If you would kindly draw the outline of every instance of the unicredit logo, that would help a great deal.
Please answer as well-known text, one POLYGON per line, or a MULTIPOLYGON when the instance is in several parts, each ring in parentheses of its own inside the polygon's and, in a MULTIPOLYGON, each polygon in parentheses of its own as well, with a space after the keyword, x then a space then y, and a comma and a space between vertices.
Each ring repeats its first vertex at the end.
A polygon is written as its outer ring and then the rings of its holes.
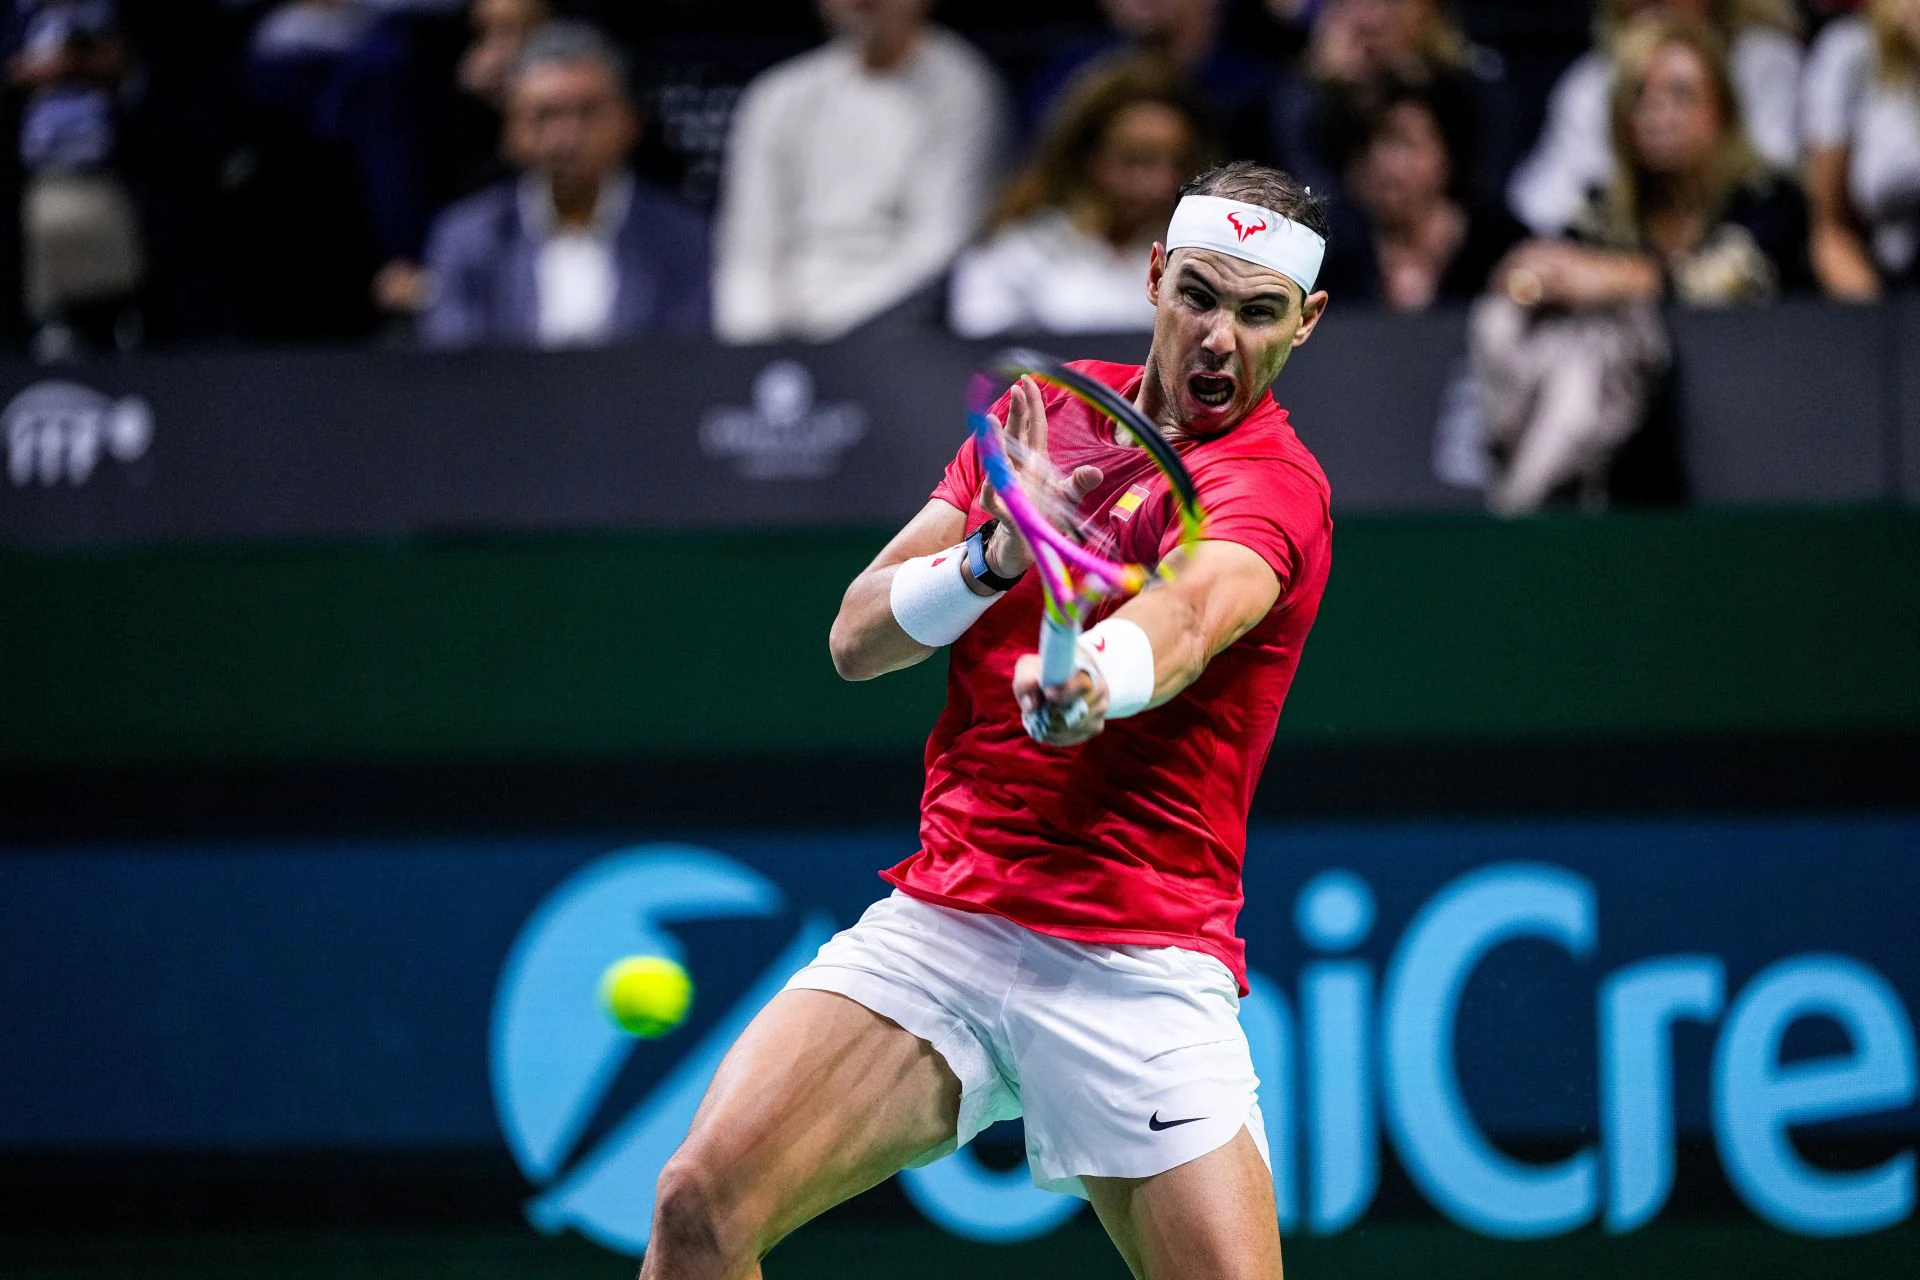
MULTIPOLYGON (((1832 1170, 1802 1154, 1792 1138, 1799 1128, 1898 1113, 1920 1098, 1913 1016, 1893 982, 1863 958, 1826 950, 1750 958, 1692 945, 1668 954, 1604 954, 1602 897, 1590 879, 1546 860, 1499 860, 1473 867, 1439 885, 1377 942, 1375 891, 1361 875, 1333 868, 1309 877, 1293 899, 1293 931, 1305 955, 1284 981, 1255 969, 1239 1015, 1258 1074, 1281 1227, 1321 1235, 1347 1230, 1366 1217, 1379 1191, 1383 1152, 1390 1149, 1424 1199, 1456 1224, 1492 1238, 1540 1238, 1599 1224, 1612 1233, 1637 1230, 1663 1213, 1674 1190, 1683 1108, 1702 1098, 1713 1155, 1735 1195, 1758 1217, 1782 1231, 1828 1237, 1877 1232, 1915 1214, 1916 1152, 1905 1138, 1870 1165, 1832 1170), (1560 970, 1561 980, 1520 993, 1526 1016, 1502 1041, 1502 1053, 1523 1054, 1580 1043, 1583 1058, 1557 1086, 1589 1090, 1594 1110, 1578 1147, 1551 1160, 1521 1160, 1500 1146, 1501 1122, 1484 1118, 1486 1055, 1468 1052, 1471 1025, 1499 1007, 1488 981, 1507 987, 1513 946, 1560 970), (1839 1029, 1841 1047, 1813 1059, 1789 1050, 1788 1031, 1810 1019, 1839 1029), (1709 1064, 1676 1055, 1676 1037, 1711 1044, 1709 1064)), ((536 1191, 527 1214, 544 1231, 574 1230, 608 1247, 637 1255, 646 1244, 655 1178, 686 1129, 715 1066, 748 1021, 834 930, 827 912, 789 899, 753 868, 710 848, 652 844, 607 854, 556 888, 525 924, 501 972, 491 1034, 494 1097, 506 1143, 536 1191), (682 955, 674 924, 727 919, 792 921, 781 953, 741 991, 702 991, 726 1011, 698 1039, 634 1042, 619 1035, 589 997, 605 964, 624 953, 682 955), (628 1054, 663 1053, 659 1083, 611 1125, 592 1123, 628 1054)), ((1084 1202, 1034 1189, 1025 1167, 991 1168, 969 1148, 900 1177, 906 1198, 941 1228, 970 1239, 1011 1242, 1047 1233, 1084 1208, 1084 1202)), ((1148 1128, 1182 1122, 1155 1114, 1148 1128)))

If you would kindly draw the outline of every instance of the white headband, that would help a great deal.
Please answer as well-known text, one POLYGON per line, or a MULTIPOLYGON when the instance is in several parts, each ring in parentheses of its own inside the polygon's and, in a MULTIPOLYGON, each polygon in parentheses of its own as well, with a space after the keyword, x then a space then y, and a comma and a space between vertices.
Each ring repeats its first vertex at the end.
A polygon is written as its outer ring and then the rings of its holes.
POLYGON ((1299 284, 1304 292, 1312 293, 1325 256, 1326 240, 1304 225, 1256 205, 1218 197, 1191 195, 1182 198, 1173 216, 1167 233, 1166 248, 1169 255, 1176 249, 1190 247, 1216 251, 1272 270, 1299 284))

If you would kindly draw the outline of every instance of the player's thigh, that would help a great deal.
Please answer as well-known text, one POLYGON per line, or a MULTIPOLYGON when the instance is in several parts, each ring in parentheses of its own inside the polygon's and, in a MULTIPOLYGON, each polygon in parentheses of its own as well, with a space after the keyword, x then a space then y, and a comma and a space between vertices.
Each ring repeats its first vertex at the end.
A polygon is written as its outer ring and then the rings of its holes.
POLYGON ((1214 1151, 1159 1174, 1139 1179, 1085 1177, 1084 1183, 1097 1214, 1136 1277, 1151 1280, 1281 1280, 1281 1247, 1271 1174, 1250 1133, 1244 1128, 1235 1138, 1214 1151))
POLYGON ((752 1228, 764 1248, 814 1215, 884 1179, 915 1158, 954 1139, 961 1085, 943 1058, 928 1043, 845 996, 817 990, 789 990, 775 997, 751 1024, 722 1061, 675 1161, 692 1161, 709 1184, 707 1191, 752 1228))

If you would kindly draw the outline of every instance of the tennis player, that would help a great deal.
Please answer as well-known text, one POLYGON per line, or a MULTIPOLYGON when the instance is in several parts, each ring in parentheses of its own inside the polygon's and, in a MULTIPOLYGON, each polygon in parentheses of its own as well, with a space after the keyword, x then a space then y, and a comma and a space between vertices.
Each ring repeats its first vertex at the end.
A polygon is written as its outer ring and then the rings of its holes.
MULTIPOLYGON (((1022 1115, 1036 1185, 1089 1199, 1134 1275, 1145 1280, 1281 1277, 1281 1246, 1256 1081, 1237 1006, 1246 989, 1244 949, 1236 934, 1248 807, 1329 571, 1329 484, 1268 392, 1293 351, 1309 339, 1328 300, 1315 286, 1328 228, 1315 198, 1284 173, 1238 162, 1190 181, 1145 275, 1157 319, 1145 367, 1081 362, 1165 431, 1195 479, 1208 526, 1175 577, 1130 600, 1085 632, 1071 685, 1042 689, 1035 650, 1043 600, 1027 547, 997 519, 970 440, 919 513, 850 585, 829 639, 836 668, 849 679, 872 679, 951 648, 947 704, 928 741, 920 851, 883 874, 896 888, 821 950, 751 1024, 721 1065, 685 1140, 660 1177, 644 1280, 740 1280, 786 1232, 901 1169, 939 1159, 995 1121, 1022 1115), (1049 742, 1035 743, 1021 726, 1023 709, 1042 709, 1049 742)), ((1168 494, 1146 454, 1078 400, 1023 379, 994 410, 1023 455, 1046 455, 1081 517, 1106 524, 1123 559, 1152 563, 1181 540, 1168 494)))

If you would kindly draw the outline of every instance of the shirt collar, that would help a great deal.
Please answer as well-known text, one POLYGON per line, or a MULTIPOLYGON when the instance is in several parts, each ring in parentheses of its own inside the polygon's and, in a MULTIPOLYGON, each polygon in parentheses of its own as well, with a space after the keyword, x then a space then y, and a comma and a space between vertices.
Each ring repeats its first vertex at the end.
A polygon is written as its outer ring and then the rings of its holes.
MULTIPOLYGON (((584 233, 600 240, 612 241, 624 223, 633 199, 635 183, 631 174, 620 169, 603 181, 592 220, 584 233)), ((538 240, 550 240, 561 232, 549 181, 541 175, 528 173, 519 180, 518 201, 523 222, 538 240)))

